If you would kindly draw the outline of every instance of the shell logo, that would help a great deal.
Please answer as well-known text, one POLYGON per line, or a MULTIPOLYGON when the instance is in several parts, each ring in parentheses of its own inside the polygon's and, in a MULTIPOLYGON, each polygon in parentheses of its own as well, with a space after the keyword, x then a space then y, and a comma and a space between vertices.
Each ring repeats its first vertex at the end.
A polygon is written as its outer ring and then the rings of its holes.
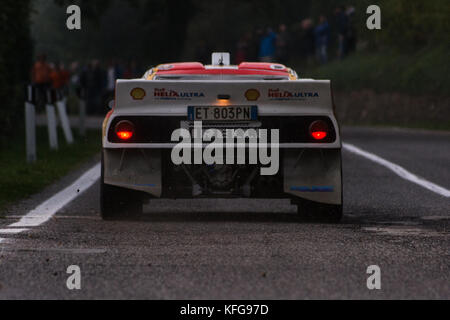
POLYGON ((254 89, 250 89, 246 91, 245 96, 246 97, 248 101, 257 101, 260 97, 260 92, 258 90, 254 89))
POLYGON ((146 95, 146 93, 144 89, 140 88, 134 88, 131 92, 130 94, 134 100, 143 100, 146 95))

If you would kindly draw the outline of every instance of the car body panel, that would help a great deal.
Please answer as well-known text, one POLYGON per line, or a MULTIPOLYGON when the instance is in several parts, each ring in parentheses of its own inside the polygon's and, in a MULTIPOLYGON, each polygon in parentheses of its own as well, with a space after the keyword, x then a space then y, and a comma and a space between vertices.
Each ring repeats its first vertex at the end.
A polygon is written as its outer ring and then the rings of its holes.
MULTIPOLYGON (((260 63, 244 63, 238 66, 204 66, 198 63, 182 63, 161 65, 147 72, 143 79, 127 80, 118 80, 116 86, 116 95, 114 108, 105 119, 103 127, 104 171, 104 183, 132 190, 141 191, 155 198, 166 197, 171 187, 164 184, 167 154, 178 142, 166 141, 159 143, 113 143, 108 140, 108 132, 112 130, 111 125, 117 117, 147 116, 166 117, 183 117, 187 119, 188 107, 215 106, 258 106, 258 117, 324 116, 330 119, 337 138, 331 143, 279 143, 281 157, 280 178, 282 182, 280 189, 286 197, 304 199, 326 204, 342 205, 342 184, 341 141, 339 124, 335 116, 330 80, 299 80, 296 72, 280 64, 260 63), (232 74, 237 76, 250 74, 259 76, 274 75, 287 77, 283 80, 231 80, 183 80, 182 75, 211 75, 232 74), (182 80, 154 80, 161 75, 180 75, 182 80), (228 99, 219 99, 225 95, 228 99), (139 94, 132 93, 137 89, 139 94)), ((179 197, 176 193, 169 197, 179 197)))

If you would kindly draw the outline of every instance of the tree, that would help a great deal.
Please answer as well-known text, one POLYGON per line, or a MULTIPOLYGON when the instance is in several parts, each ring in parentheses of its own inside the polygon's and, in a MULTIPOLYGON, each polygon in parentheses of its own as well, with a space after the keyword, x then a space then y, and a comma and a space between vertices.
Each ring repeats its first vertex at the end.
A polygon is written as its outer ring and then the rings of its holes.
MULTIPOLYGON (((88 30, 84 30, 75 45, 75 51, 89 52, 86 47, 82 48, 86 41, 96 39, 95 43, 99 45, 99 50, 94 53, 105 58, 110 58, 126 51, 129 57, 136 57, 141 60, 150 61, 164 61, 175 60, 179 58, 183 49, 189 23, 195 16, 196 6, 193 0, 124 0, 120 1, 112 0, 98 0, 94 1, 82 0, 54 0, 57 4, 64 7, 75 3, 81 7, 83 18, 88 20, 88 30), (110 47, 111 41, 120 47, 118 51, 110 47), (125 18, 122 14, 124 10, 128 10, 129 16, 125 18), (104 40, 108 38, 109 44, 104 40), (130 53, 133 49, 134 54, 130 53)), ((59 30, 55 32, 66 32, 59 30)))
POLYGON ((13 0, 2 0, 2 12, 0 16, 0 39, 2 39, 2 43, 0 47, 0 115, 0 145, 13 134, 16 134, 17 128, 17 124, 21 119, 23 108, 23 98, 24 86, 28 80, 32 54, 32 45, 30 33, 30 0, 19 1, 13 0))

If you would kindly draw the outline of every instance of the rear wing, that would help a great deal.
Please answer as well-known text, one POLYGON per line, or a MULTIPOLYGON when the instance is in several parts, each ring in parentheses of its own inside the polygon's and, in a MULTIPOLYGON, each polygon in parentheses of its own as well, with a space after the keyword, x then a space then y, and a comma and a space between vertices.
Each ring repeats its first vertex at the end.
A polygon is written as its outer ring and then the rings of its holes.
POLYGON ((116 84, 116 98, 114 110, 114 114, 139 115, 152 115, 185 116, 187 106, 224 106, 229 105, 258 106, 259 115, 334 115, 330 80, 260 81, 160 81, 138 80, 118 80, 116 84))

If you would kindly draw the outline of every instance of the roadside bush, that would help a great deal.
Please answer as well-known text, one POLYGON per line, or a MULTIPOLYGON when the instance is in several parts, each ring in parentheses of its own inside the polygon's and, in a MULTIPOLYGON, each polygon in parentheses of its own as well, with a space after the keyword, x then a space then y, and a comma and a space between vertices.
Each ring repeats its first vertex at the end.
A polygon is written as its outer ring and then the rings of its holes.
POLYGON ((21 123, 21 117, 23 113, 23 101, 24 86, 29 79, 32 51, 32 46, 30 34, 30 0, 24 0, 20 1, 14 0, 3 0, 1 5, 0 22, 0 39, 1 39, 0 52, 0 147, 3 145, 5 140, 18 129, 18 123, 21 123))

